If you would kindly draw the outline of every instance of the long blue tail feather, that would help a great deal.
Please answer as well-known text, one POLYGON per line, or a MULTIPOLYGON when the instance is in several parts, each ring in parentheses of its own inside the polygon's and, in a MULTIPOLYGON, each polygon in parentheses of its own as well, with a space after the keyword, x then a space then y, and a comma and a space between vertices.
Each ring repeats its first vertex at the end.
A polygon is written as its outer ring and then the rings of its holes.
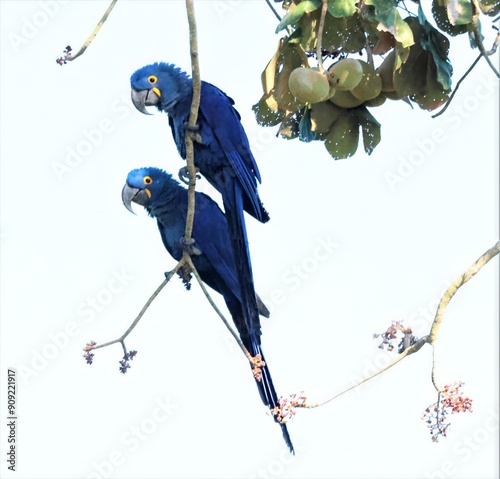
MULTIPOLYGON (((243 193, 240 186, 231 178, 227 178, 225 183, 226 187, 223 193, 223 201, 234 253, 239 282, 241 289, 243 323, 247 326, 245 331, 239 331, 245 346, 252 356, 261 355, 264 362, 265 360, 261 349, 260 340, 261 332, 259 315, 255 291, 243 209, 243 193)), ((262 377, 260 381, 256 381, 262 401, 271 410, 279 406, 278 397, 267 364, 262 367, 262 377)), ((284 439, 291 452, 294 453, 294 448, 285 424, 280 423, 284 439)), ((277 421, 276 416, 272 416, 277 421)))

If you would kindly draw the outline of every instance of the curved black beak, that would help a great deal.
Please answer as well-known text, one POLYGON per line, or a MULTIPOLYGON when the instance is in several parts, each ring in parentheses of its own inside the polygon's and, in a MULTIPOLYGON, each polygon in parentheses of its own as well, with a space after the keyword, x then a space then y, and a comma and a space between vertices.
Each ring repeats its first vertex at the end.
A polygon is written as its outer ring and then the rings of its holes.
POLYGON ((133 211, 131 203, 133 202, 143 206, 146 206, 149 199, 147 193, 143 190, 136 188, 131 187, 126 183, 122 190, 122 201, 125 207, 131 212, 135 214, 135 212, 133 211))
POLYGON ((153 89, 147 90, 138 91, 132 88, 131 93, 131 98, 133 103, 137 110, 146 115, 151 115, 146 108, 146 106, 153 106, 157 104, 160 100, 159 96, 153 89))

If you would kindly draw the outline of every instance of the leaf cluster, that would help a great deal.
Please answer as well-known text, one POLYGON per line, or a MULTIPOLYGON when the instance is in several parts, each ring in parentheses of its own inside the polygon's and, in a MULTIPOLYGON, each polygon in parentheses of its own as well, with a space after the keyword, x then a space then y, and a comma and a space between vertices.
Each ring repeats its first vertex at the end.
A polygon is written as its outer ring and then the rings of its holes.
POLYGON ((448 56, 450 43, 446 35, 469 34, 472 48, 476 47, 479 15, 496 16, 500 11, 500 0, 433 0, 431 12, 437 28, 428 21, 419 2, 413 6, 412 12, 403 0, 285 0, 281 3, 287 13, 277 25, 276 33, 286 33, 280 39, 275 53, 262 73, 263 96, 253 107, 258 123, 268 127, 279 125, 278 134, 287 139, 298 138, 303 141, 323 141, 327 150, 334 159, 348 158, 356 153, 361 138, 366 153, 370 154, 381 140, 381 126, 369 110, 384 105, 386 100, 403 101, 429 111, 435 110, 448 100, 451 90, 453 68, 448 56), (350 91, 335 92, 336 78, 328 71, 343 58, 364 58, 371 69, 370 73, 381 86, 369 100, 353 98, 350 91), (288 84, 291 73, 300 67, 317 68, 326 76, 332 86, 330 97, 318 103, 307 103, 293 96, 288 84))

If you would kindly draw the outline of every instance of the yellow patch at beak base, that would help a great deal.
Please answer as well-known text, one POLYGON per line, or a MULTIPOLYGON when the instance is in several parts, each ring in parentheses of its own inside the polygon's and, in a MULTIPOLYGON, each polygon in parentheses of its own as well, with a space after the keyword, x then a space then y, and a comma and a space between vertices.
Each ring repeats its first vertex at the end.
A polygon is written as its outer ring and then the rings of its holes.
POLYGON ((152 88, 152 91, 159 97, 161 97, 161 93, 159 89, 157 87, 153 87, 155 88, 152 88))
POLYGON ((152 198, 150 197, 152 196, 150 190, 146 188, 144 190, 148 196, 148 198, 152 198))

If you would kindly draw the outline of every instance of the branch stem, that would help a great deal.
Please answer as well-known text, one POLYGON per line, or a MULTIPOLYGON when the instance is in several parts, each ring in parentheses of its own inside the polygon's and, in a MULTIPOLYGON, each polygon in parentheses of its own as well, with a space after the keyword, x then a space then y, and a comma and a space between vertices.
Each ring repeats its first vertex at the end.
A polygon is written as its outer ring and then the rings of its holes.
POLYGON ((126 354, 124 342, 125 338, 131 333, 152 303, 157 296, 170 280, 173 276, 185 263, 185 258, 183 257, 177 264, 168 274, 163 281, 157 288, 147 301, 137 316, 127 330, 118 338, 108 342, 93 346, 90 346, 84 349, 88 352, 92 350, 106 347, 116 343, 120 342, 126 354))
POLYGON ((207 299, 213 308, 222 320, 224 324, 237 343, 240 348, 252 366, 252 357, 242 342, 238 335, 231 326, 215 303, 211 297, 204 284, 198 272, 195 267, 189 254, 185 253, 184 259, 194 275, 207 299))
POLYGON ((201 93, 201 82, 198 55, 197 32, 196 23, 193 0, 186 0, 186 7, 188 19, 190 40, 190 50, 192 69, 192 76, 193 94, 187 132, 185 140, 186 144, 186 159, 189 176, 188 199, 188 209, 186 221, 185 238, 186 242, 192 238, 193 223, 194 221, 195 203, 196 171, 194 160, 194 132, 197 125, 201 93))
MULTIPOLYGON (((458 289, 471 279, 481 268, 493 258, 500 253, 500 241, 488 250, 472 265, 458 278, 451 284, 445 292, 440 301, 431 328, 429 336, 429 343, 435 347, 440 327, 441 327, 445 311, 448 305, 458 289)), ((435 351, 434 349, 432 371, 432 382, 435 388, 439 392, 443 391, 438 385, 436 378, 436 362, 435 351)))
POLYGON ((324 28, 325 21, 328 5, 328 0, 322 0, 322 7, 320 20, 318 28, 318 34, 317 39, 316 52, 318 64, 319 72, 324 73, 325 72, 323 64, 322 51, 322 40, 324 28))
POLYGON ((111 3, 92 33, 76 54, 69 56, 64 59, 67 61, 72 61, 74 60, 83 54, 95 37, 113 9, 118 0, 112 0, 111 3))

